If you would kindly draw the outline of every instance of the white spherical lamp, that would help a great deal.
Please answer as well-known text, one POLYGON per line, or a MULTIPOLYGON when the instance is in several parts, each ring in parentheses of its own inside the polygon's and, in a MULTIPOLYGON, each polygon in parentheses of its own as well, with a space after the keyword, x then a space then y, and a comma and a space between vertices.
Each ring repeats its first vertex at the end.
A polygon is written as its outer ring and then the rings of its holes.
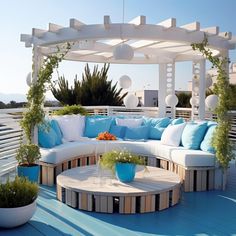
POLYGON ((178 103, 178 97, 177 96, 173 94, 174 95, 170 95, 166 96, 165 101, 166 105, 171 107, 175 107, 178 103))
POLYGON ((31 86, 32 82, 32 77, 31 72, 29 72, 26 77, 26 82, 28 86, 31 86))
POLYGON ((119 82, 120 87, 124 89, 128 89, 132 84, 132 81, 130 77, 126 75, 124 75, 120 77, 119 82))
POLYGON ((212 84, 213 80, 212 82, 212 78, 210 74, 207 74, 205 80, 206 89, 207 88, 209 88, 212 84))
POLYGON ((210 110, 214 110, 217 106, 218 102, 218 96, 214 94, 207 96, 205 100, 205 103, 206 107, 210 109, 210 110))
POLYGON ((199 104, 199 98, 195 97, 191 97, 190 100, 191 107, 192 106, 198 106, 199 104))
POLYGON ((126 108, 131 109, 137 107, 138 103, 138 99, 135 95, 131 94, 128 94, 124 99, 124 103, 126 108))
POLYGON ((134 51, 132 47, 130 45, 122 43, 122 44, 119 45, 115 47, 115 49, 113 51, 113 56, 115 60, 132 60, 132 59, 134 55, 134 51))

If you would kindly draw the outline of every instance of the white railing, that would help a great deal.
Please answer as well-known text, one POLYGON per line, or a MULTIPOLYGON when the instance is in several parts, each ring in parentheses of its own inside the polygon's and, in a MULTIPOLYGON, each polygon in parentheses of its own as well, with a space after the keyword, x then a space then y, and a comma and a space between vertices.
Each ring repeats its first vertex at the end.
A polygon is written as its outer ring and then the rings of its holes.
MULTIPOLYGON (((22 117, 22 113, 25 109, 0 109, 0 176, 2 176, 14 169, 16 165, 15 154, 16 156, 16 151, 19 146, 23 136, 23 133, 19 125, 19 122, 22 117)), ((105 115, 129 115, 133 117, 140 116, 158 117, 158 107, 138 107, 134 109, 126 109, 125 107, 99 106, 89 106, 85 108, 89 114, 105 115)), ((229 134, 230 139, 236 144, 236 111, 230 111, 229 116, 232 122, 232 128, 229 134)), ((182 117, 187 120, 191 120, 191 109, 187 108, 176 108, 176 117, 182 117)), ((53 107, 51 108, 45 108, 46 113, 50 113, 54 110, 60 109, 60 107, 53 107)), ((211 116, 211 114, 207 114, 208 120, 211 116)))

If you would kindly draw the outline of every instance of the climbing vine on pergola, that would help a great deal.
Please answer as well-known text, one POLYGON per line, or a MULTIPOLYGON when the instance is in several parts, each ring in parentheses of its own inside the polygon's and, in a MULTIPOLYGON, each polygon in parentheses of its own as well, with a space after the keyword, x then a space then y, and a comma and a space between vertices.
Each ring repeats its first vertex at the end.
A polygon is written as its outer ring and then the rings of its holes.
POLYGON ((218 96, 219 99, 215 112, 217 116, 217 126, 213 137, 212 144, 216 151, 216 157, 219 163, 224 169, 228 168, 229 163, 234 157, 232 150, 232 145, 229 139, 228 135, 231 128, 231 124, 229 118, 228 113, 230 102, 230 95, 229 91, 230 87, 229 86, 228 67, 229 59, 225 57, 220 56, 216 57, 213 56, 211 50, 207 49, 208 44, 208 40, 206 35, 202 43, 198 43, 192 44, 193 50, 199 50, 212 64, 213 68, 216 68, 218 73, 216 83, 214 87, 214 91, 218 96))

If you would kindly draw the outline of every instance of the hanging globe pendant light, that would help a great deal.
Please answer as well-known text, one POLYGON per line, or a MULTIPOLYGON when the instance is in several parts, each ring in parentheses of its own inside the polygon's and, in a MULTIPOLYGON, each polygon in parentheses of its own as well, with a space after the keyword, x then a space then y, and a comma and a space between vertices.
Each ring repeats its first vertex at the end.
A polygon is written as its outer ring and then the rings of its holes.
POLYGON ((132 47, 130 45, 123 43, 119 45, 113 50, 113 56, 115 60, 132 60, 133 56, 134 56, 134 52, 132 47))

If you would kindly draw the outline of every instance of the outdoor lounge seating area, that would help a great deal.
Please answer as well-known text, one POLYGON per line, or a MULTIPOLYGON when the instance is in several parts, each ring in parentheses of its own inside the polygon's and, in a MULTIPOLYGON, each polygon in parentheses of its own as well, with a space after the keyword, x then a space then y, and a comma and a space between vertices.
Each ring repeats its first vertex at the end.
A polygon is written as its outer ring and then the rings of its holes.
POLYGON ((40 159, 41 171, 41 183, 51 186, 56 183, 56 176, 64 171, 78 166, 91 165, 96 163, 98 156, 108 151, 125 149, 144 157, 147 165, 151 166, 160 167, 178 174, 183 182, 184 191, 204 191, 222 187, 214 185, 215 179, 215 168, 217 168, 217 164, 210 144, 213 133, 213 128, 217 125, 211 122, 186 122, 181 118, 172 120, 168 118, 150 118, 146 117, 136 118, 125 117, 121 118, 105 116, 91 116, 85 117, 78 115, 71 116, 54 117, 50 122, 54 124, 49 132, 39 128, 39 144, 46 146, 51 148, 41 148, 42 158, 40 159), (110 132, 117 136, 118 140, 97 140, 96 137, 102 132, 110 132), (60 145, 53 146, 50 142, 53 138, 53 134, 57 137, 53 140, 60 138, 60 145), (188 138, 184 140, 184 135, 188 138), (55 131, 59 132, 58 136, 55 131))
MULTIPOLYGON (((75 1, 70 4, 64 0, 58 2, 38 4, 30 3, 22 9, 22 17, 10 27, 3 29, 13 33, 10 29, 21 28, 20 40, 29 51, 32 66, 27 68, 26 57, 10 54, 14 46, 2 49, 3 57, 15 70, 6 67, 10 84, 13 76, 22 78, 21 70, 27 70, 25 87, 15 82, 20 92, 24 90, 25 102, 0 102, 1 107, 0 114, 0 236, 36 235, 100 236, 167 236, 171 235, 196 236, 236 236, 236 141, 236 79, 236 66, 235 59, 236 39, 232 20, 222 22, 222 26, 205 25, 216 20, 230 18, 236 5, 233 1, 227 3, 191 2, 179 3, 164 1, 135 2, 122 0, 122 5, 115 1, 75 1), (186 22, 185 16, 197 18, 195 22, 186 22), (168 14, 176 9, 180 11, 174 18, 168 14), (122 10, 122 21, 119 20, 117 12, 122 10), (37 25, 28 34, 33 22, 37 25), (41 16, 41 21, 37 23, 37 13, 41 16), (51 18, 60 24, 49 23, 51 18), (206 18, 209 22, 199 23, 206 18), (127 17, 125 7, 129 8, 127 17), (72 17, 79 16, 82 21, 72 17), (204 11, 211 8, 215 11, 204 11)), ((5 17, 4 27, 15 17, 5 17)), ((7 36, 4 47, 12 42, 7 36)))

